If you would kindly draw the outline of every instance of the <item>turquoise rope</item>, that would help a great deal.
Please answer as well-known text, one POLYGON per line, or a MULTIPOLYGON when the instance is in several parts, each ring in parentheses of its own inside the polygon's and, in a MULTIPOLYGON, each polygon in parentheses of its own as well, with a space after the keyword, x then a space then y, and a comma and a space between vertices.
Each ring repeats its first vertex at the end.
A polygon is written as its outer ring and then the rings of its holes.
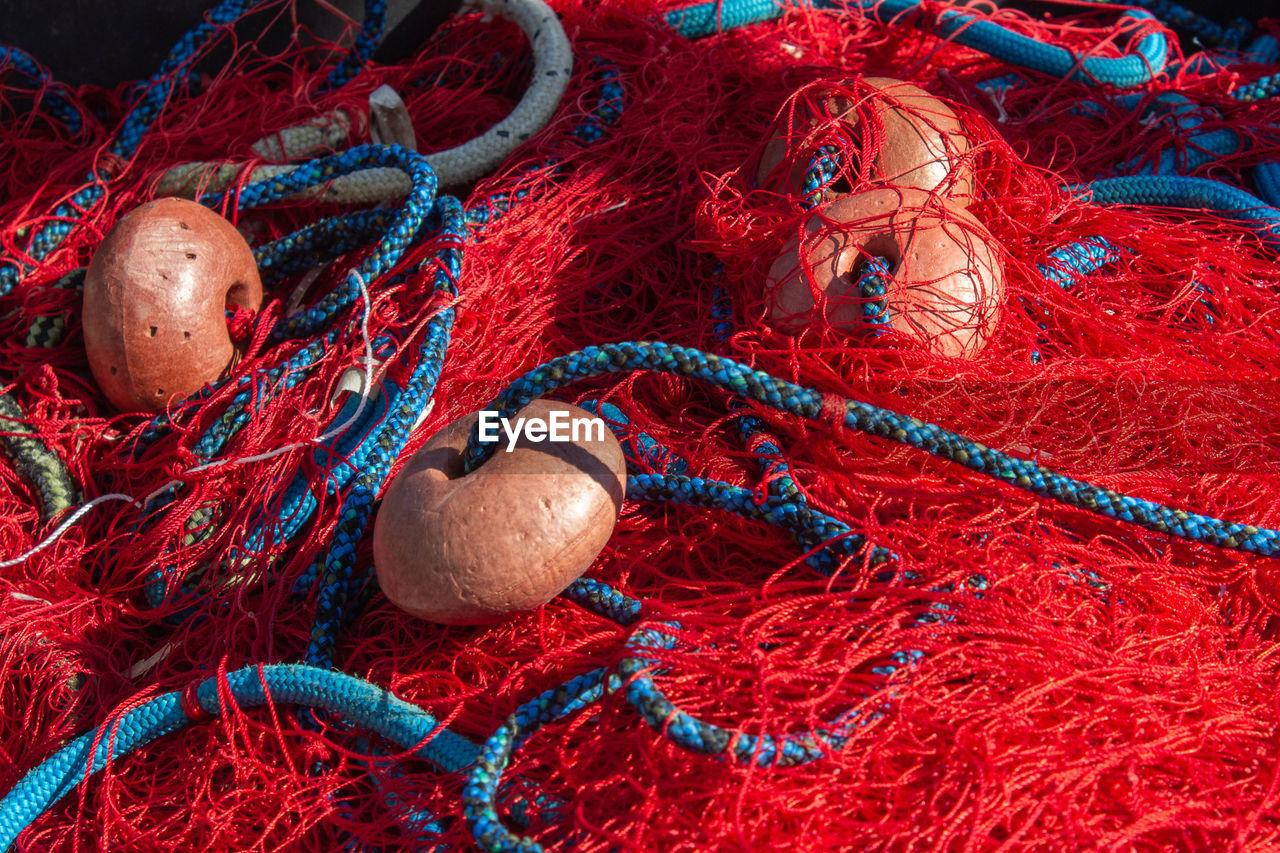
POLYGON ((1128 204, 1191 209, 1210 210, 1250 224, 1270 247, 1280 252, 1280 209, 1274 208, 1244 190, 1216 181, 1200 178, 1164 175, 1139 175, 1096 180, 1085 186, 1071 187, 1072 191, 1099 204, 1128 204))
MULTIPOLYGON (((1065 48, 1045 44, 973 15, 947 8, 937 18, 933 28, 938 36, 975 49, 1013 65, 1056 77, 1094 85, 1111 85, 1128 88, 1148 83, 1165 68, 1169 54, 1168 38, 1161 32, 1149 33, 1140 38, 1127 55, 1120 57, 1083 57, 1065 48)), ((775 0, 716 0, 666 13, 665 22, 686 38, 701 38, 723 31, 780 17, 789 7, 775 0)), ((852 0, 846 3, 833 0, 800 0, 796 6, 855 12, 887 24, 922 8, 921 0, 852 0)), ((1120 24, 1136 25, 1156 19, 1150 13, 1129 8, 1120 15, 1120 24)))
POLYGON ((355 727, 370 730, 432 762, 446 774, 468 769, 480 751, 477 745, 443 727, 431 714, 384 689, 354 677, 314 667, 299 665, 248 666, 225 675, 225 682, 216 677, 202 682, 194 692, 200 709, 193 718, 184 707, 184 690, 161 695, 80 737, 27 774, 0 802, 0 850, 8 850, 22 831, 52 805, 105 765, 196 721, 225 714, 218 690, 223 687, 240 709, 260 707, 269 702, 319 708, 338 715, 355 727))

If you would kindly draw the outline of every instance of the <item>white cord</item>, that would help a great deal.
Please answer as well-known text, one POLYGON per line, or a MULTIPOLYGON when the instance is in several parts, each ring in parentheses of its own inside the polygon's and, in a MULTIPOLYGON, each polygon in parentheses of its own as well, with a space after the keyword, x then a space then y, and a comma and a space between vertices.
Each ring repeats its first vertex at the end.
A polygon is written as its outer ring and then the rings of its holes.
POLYGON ((55 541, 71 526, 96 505, 110 501, 122 500, 141 506, 132 496, 120 493, 111 493, 94 498, 81 506, 48 535, 33 547, 19 556, 0 562, 0 568, 5 568, 19 564, 43 550, 55 541))

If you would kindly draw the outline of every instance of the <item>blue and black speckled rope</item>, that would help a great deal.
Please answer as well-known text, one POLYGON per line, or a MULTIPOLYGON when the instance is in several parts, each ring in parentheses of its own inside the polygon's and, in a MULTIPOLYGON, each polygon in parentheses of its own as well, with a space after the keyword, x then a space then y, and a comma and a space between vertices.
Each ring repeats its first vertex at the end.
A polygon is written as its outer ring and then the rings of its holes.
MULTIPOLYGON (((1280 531, 1208 517, 1172 508, 1061 475, 1034 462, 1003 454, 941 427, 856 400, 838 400, 840 413, 824 408, 824 394, 773 377, 726 358, 663 342, 631 342, 587 348, 553 360, 525 373, 487 407, 509 418, 538 396, 582 378, 612 373, 646 370, 699 379, 748 400, 812 420, 839 422, 846 428, 920 449, 1020 489, 1101 515, 1194 542, 1268 556, 1280 554, 1280 531)), ((467 471, 478 467, 493 453, 496 445, 480 443, 477 432, 473 432, 464 456, 467 471)))
POLYGON ((1143 8, 1164 23, 1191 36, 1205 45, 1235 49, 1240 47, 1244 41, 1255 29, 1254 25, 1242 18, 1235 19, 1230 26, 1224 26, 1172 0, 1133 0, 1124 4, 1143 8))
MULTIPOLYGON (((313 632, 306 656, 308 662, 331 666, 334 641, 356 589, 367 581, 367 577, 356 577, 354 551, 371 518, 373 501, 422 412, 430 400, 442 370, 456 311, 447 307, 429 322, 418 355, 418 361, 404 389, 387 403, 388 412, 379 430, 361 446, 362 456, 354 467, 359 471, 348 492, 342 507, 339 523, 324 563, 313 632)), ((457 295, 456 282, 460 276, 464 241, 467 230, 464 211, 456 199, 445 195, 439 202, 446 245, 423 267, 438 262, 432 286, 437 293, 457 295)))
POLYGON ((626 493, 630 498, 720 509, 745 518, 767 521, 791 533, 801 547, 812 552, 811 564, 827 575, 851 557, 865 557, 872 567, 894 560, 894 554, 881 547, 867 548, 866 537, 855 533, 844 523, 812 508, 797 496, 786 497, 770 494, 762 500, 751 491, 719 481, 681 475, 637 474, 628 477, 626 493))

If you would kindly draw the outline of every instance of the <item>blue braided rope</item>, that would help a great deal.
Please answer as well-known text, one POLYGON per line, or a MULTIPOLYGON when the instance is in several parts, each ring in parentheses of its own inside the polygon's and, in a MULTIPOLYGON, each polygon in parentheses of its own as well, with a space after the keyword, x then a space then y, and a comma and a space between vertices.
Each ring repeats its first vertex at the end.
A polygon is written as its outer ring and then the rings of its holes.
POLYGON ((1095 180, 1086 186, 1071 187, 1072 191, 1100 204, 1129 204, 1212 210, 1253 225, 1261 237, 1273 248, 1280 250, 1280 211, 1241 189, 1209 179, 1175 176, 1154 176, 1140 175, 1095 180))
POLYGON ((596 400, 589 400, 578 403, 579 407, 601 418, 619 442, 631 470, 654 471, 666 474, 682 474, 687 468, 687 462, 645 432, 632 428, 630 419, 623 411, 613 404, 596 400))
POLYGON ((626 96, 619 67, 600 57, 592 57, 587 64, 593 69, 592 76, 600 85, 599 95, 594 106, 585 120, 574 128, 571 135, 578 143, 585 146, 600 140, 620 119, 625 108, 626 96))
POLYGON ((56 81, 48 71, 26 52, 16 47, 0 45, 0 73, 12 70, 35 87, 35 108, 45 110, 64 125, 73 136, 77 136, 84 130, 85 124, 84 116, 78 108, 68 87, 56 81))
POLYGON ((821 573, 830 574, 849 558, 863 556, 874 567, 896 559, 892 552, 878 546, 869 548, 864 536, 852 532, 848 525, 795 499, 769 494, 762 501, 751 491, 719 481, 680 475, 637 474, 628 477, 626 492, 628 498, 716 508, 745 518, 769 522, 791 533, 803 549, 814 551, 806 561, 821 573))
POLYGON ((693 39, 703 38, 718 33, 778 18, 786 11, 787 6, 776 0, 716 0, 669 11, 665 16, 664 21, 683 37, 693 39))
MULTIPOLYGON (((728 730, 689 715, 669 700, 652 679, 659 662, 646 652, 670 650, 676 647, 680 624, 666 621, 632 632, 624 645, 624 655, 614 673, 603 667, 576 677, 522 705, 484 743, 463 791, 464 812, 479 847, 492 853, 536 853, 544 848, 531 838, 518 836, 506 829, 497 811, 496 797, 504 772, 516 750, 547 723, 567 716, 599 700, 605 692, 623 691, 626 699, 652 728, 681 748, 724 761, 759 767, 784 767, 811 763, 843 748, 853 731, 883 716, 888 707, 887 701, 865 709, 855 708, 836 716, 830 723, 811 730, 777 735, 767 733, 756 735, 728 730)), ((908 649, 889 654, 890 663, 872 668, 872 672, 887 678, 902 669, 913 669, 926 656, 922 650, 908 649)), ((935 600, 913 620, 921 627, 955 620, 953 604, 935 600)), ((961 591, 981 599, 990 585, 984 575, 972 575, 962 584, 961 591)), ((956 592, 954 583, 934 587, 933 592, 956 592)), ((1105 590, 1105 583, 1088 581, 1091 586, 1105 590)), ((572 847, 572 839, 562 842, 572 847)))
POLYGON ((890 317, 887 294, 888 284, 891 275, 889 259, 878 256, 863 258, 854 287, 861 298, 862 318, 871 330, 878 333, 887 332, 890 327, 890 317))
POLYGON ((1205 44, 1231 48, 1238 48, 1253 30, 1255 26, 1243 19, 1237 19, 1229 26, 1224 26, 1188 8, 1170 0, 1131 0, 1127 5, 1137 6, 1146 10, 1163 22, 1190 35, 1205 44))
MULTIPOLYGON (((318 487, 332 495, 336 494, 348 484, 358 472, 359 451, 387 412, 386 395, 377 394, 368 402, 358 418, 352 420, 360 403, 359 395, 350 395, 325 432, 347 423, 343 430, 315 448, 311 455, 312 462, 324 473, 318 487)), ((312 518, 319 504, 313 484, 299 471, 282 493, 275 519, 270 522, 257 521, 241 543, 229 546, 220 560, 221 565, 236 567, 262 558, 262 552, 270 545, 279 545, 292 541, 312 518)), ((148 573, 145 592, 149 606, 158 608, 163 602, 176 600, 171 583, 175 566, 168 565, 148 573)), ((179 621, 192 614, 197 598, 192 595, 184 609, 173 618, 179 621)), ((254 572, 270 578, 265 566, 259 566, 254 572)), ((177 496, 175 491, 166 494, 168 504, 177 496)), ((184 597, 195 591, 184 587, 184 597)))
MULTIPOLYGON (((1133 172, 1162 175, 1185 174, 1243 149, 1244 141, 1240 135, 1227 128, 1209 131, 1196 131, 1204 122, 1204 108, 1177 92, 1162 92, 1152 98, 1142 92, 1107 99, 1117 108, 1126 112, 1140 111, 1138 120, 1149 121, 1157 118, 1170 123, 1174 130, 1183 132, 1179 147, 1150 152, 1119 163, 1113 171, 1118 173, 1133 172)), ((1072 108, 1071 112, 1105 121, 1107 114, 1104 105, 1096 101, 1085 101, 1072 108)))
MULTIPOLYGON (((778 438, 767 431, 763 422, 753 415, 743 413, 738 415, 737 424, 741 440, 756 455, 761 474, 766 480, 768 493, 784 501, 792 501, 805 506, 807 501, 803 493, 790 475, 791 467, 785 457, 778 438)), ((740 400, 733 399, 730 406, 741 411, 744 407, 740 400)))
POLYGON ((358 592, 368 580, 368 571, 357 571, 355 552, 372 518, 374 500, 419 415, 429 400, 443 363, 444 351, 453 320, 453 310, 446 310, 429 328, 424 342, 422 363, 404 392, 392 408, 385 428, 378 435, 366 467, 350 486, 339 516, 338 524, 320 570, 320 588, 317 598, 314 621, 305 659, 314 665, 331 667, 337 638, 358 592))
POLYGON ((1280 95, 1280 74, 1274 74, 1265 76, 1249 83, 1236 88, 1232 93, 1233 97, 1241 101, 1250 102, 1271 98, 1280 95))
MULTIPOLYGON (((443 311, 429 323, 420 350, 419 360, 403 391, 388 400, 388 414, 380 430, 362 444, 368 454, 356 464, 360 470, 342 507, 339 522, 320 572, 321 581, 312 633, 305 660, 322 666, 332 666, 337 634, 348 614, 357 592, 367 581, 367 574, 356 571, 355 549, 364 534, 372 515, 373 501, 422 412, 431 398, 444 363, 455 314, 452 308, 443 311)), ((435 273, 434 287, 437 292, 457 295, 456 282, 461 272, 463 238, 466 232, 465 212, 455 198, 444 196, 439 201, 445 233, 454 238, 438 256, 442 266, 435 273)))
POLYGON ((541 846, 529 838, 516 836, 503 825, 496 808, 497 795, 502 776, 515 749, 547 723, 568 715, 598 700, 603 694, 605 680, 610 677, 607 668, 598 668, 543 693, 518 708, 485 743, 475 761, 462 793, 464 814, 479 847, 487 851, 510 851, 514 853, 532 853, 543 850, 541 846))
MULTIPOLYGON (((1025 491, 1101 515, 1194 542, 1263 555, 1280 555, 1280 531, 1227 521, 1175 509, 1061 475, 1034 462, 1007 455, 935 425, 855 400, 843 400, 843 427, 920 449, 1025 491)), ((824 420, 824 397, 820 392, 780 380, 723 357, 660 342, 629 342, 587 348, 540 365, 517 379, 486 408, 510 417, 537 397, 581 378, 646 369, 701 380, 744 398, 815 421, 824 420)), ((473 470, 493 453, 495 444, 482 444, 474 431, 464 456, 467 469, 473 470)))
POLYGON ((1039 265, 1039 269, 1046 280, 1066 290, 1072 289, 1081 277, 1088 275, 1119 259, 1121 255, 1120 250, 1109 241, 1102 237, 1091 237, 1082 239, 1066 246, 1055 250, 1048 255, 1047 263, 1039 265))
MULTIPOLYGON (((476 745, 445 728, 428 712, 395 696, 392 692, 348 675, 300 665, 249 666, 227 674, 224 681, 215 677, 202 682, 195 691, 200 709, 211 718, 223 714, 219 687, 242 709, 260 707, 270 702, 322 709, 338 715, 357 728, 368 729, 432 762, 446 773, 456 773, 470 766, 479 754, 476 745)), ((0 802, 0 850, 8 849, 27 826, 94 772, 157 739, 193 723, 183 707, 183 691, 174 691, 157 697, 82 736, 29 772, 0 802)))
MULTIPOLYGON (((277 201, 302 190, 327 183, 340 176, 375 167, 400 168, 411 178, 412 188, 376 249, 357 270, 367 281, 375 280, 393 266, 413 240, 433 204, 436 195, 437 181, 434 171, 423 156, 394 145, 362 145, 334 155, 314 159, 285 174, 250 184, 236 194, 237 208, 244 210, 277 201)), ((348 286, 331 294, 327 303, 281 320, 273 334, 276 339, 306 336, 315 332, 354 301, 359 291, 352 281, 348 286)), ((201 202, 213 208, 222 202, 225 193, 216 193, 201 198, 201 202)))
POLYGON ((605 583, 592 579, 583 577, 577 579, 562 593, 566 598, 603 617, 622 625, 629 625, 639 618, 642 608, 640 601, 615 590, 605 583))
POLYGON ((326 83, 320 90, 321 94, 341 87, 357 75, 376 49, 382 37, 386 14, 386 0, 364 0, 364 19, 349 51, 327 77, 326 83))
POLYGON ((1268 162, 1259 164, 1253 168, 1252 175, 1261 197, 1268 203, 1274 207, 1280 207, 1280 162, 1268 162))
POLYGON ((861 715, 856 709, 839 715, 827 727, 781 735, 766 734, 756 735, 730 731, 698 719, 675 706, 654 683, 650 670, 658 666, 658 661, 645 654, 645 650, 671 650, 676 644, 676 638, 658 627, 679 631, 679 623, 658 623, 659 625, 634 632, 624 646, 625 656, 618 665, 618 671, 625 684, 626 699, 653 728, 678 745, 691 751, 737 763, 763 767, 794 766, 819 760, 842 748, 853 728, 866 725, 879 715, 861 715))
POLYGON ((285 236, 255 248, 254 253, 264 284, 278 282, 290 275, 320 266, 335 258, 366 245, 386 232, 393 220, 393 212, 382 207, 369 210, 354 211, 331 217, 326 217, 285 236))
MULTIPOLYGON (((796 516, 806 513, 815 518, 823 514, 812 515, 807 498, 792 478, 790 463, 785 457, 778 439, 767 431, 760 419, 743 411, 745 404, 735 397, 729 403, 730 410, 738 411, 737 424, 741 439, 748 450, 756 454, 758 466, 765 483, 767 495, 778 502, 792 505, 796 516)), ((713 335, 718 343, 725 343, 731 333, 731 310, 727 294, 723 288, 723 265, 717 262, 714 274, 716 283, 712 306, 713 317, 719 311, 722 318, 713 328, 713 335)), ((806 555, 806 562, 821 573, 830 574, 839 568, 841 557, 850 557, 857 553, 857 549, 848 550, 842 554, 825 547, 806 555)), ((809 550, 811 543, 806 534, 814 528, 810 526, 788 529, 801 549, 809 550)), ((873 560, 879 562, 881 551, 877 548, 873 553, 873 560)), ((884 550, 884 559, 895 559, 893 555, 884 550)), ((668 474, 679 474, 683 471, 667 471, 668 474)))
POLYGON ((1261 34, 1245 48, 1245 57, 1248 61, 1263 64, 1272 64, 1280 61, 1280 40, 1269 34, 1261 34))
POLYGON ((810 209, 830 199, 830 191, 844 165, 844 158, 839 146, 831 144, 825 144, 817 147, 803 175, 801 189, 801 206, 806 209, 810 209))

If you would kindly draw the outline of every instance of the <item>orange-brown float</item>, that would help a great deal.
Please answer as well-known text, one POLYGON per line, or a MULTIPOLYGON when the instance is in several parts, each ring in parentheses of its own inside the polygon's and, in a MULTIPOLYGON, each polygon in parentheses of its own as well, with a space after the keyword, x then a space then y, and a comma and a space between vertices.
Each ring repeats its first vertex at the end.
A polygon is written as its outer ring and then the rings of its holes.
POLYGON ((883 142, 870 165, 869 180, 875 182, 939 192, 964 205, 974 192, 974 179, 970 159, 965 156, 971 146, 959 119, 949 106, 919 87, 890 78, 869 77, 840 88, 820 84, 802 90, 780 116, 763 151, 756 171, 757 187, 800 196, 803 179, 821 134, 814 133, 825 125, 845 123, 851 136, 861 148, 870 145, 872 135, 866 124, 878 122, 883 131, 883 142))
POLYGON ((888 263, 887 293, 888 324, 893 329, 921 342, 940 355, 971 358, 985 347, 994 333, 1004 295, 1003 264, 999 247, 987 229, 965 209, 915 188, 880 187, 834 200, 811 211, 803 224, 803 237, 789 240, 767 276, 769 324, 791 334, 823 322, 844 331, 857 332, 868 328, 863 309, 867 301, 856 285, 870 258, 881 257, 888 263))
MULTIPOLYGON (((373 543, 376 572, 381 589, 390 601, 411 615, 442 624, 474 624, 488 622, 546 603, 588 569, 610 538, 625 489, 625 461, 619 442, 606 428, 601 435, 582 429, 574 442, 531 441, 526 432, 508 453, 506 439, 489 460, 471 473, 463 473, 463 452, 479 415, 475 412, 449 424, 420 448, 388 489, 376 520, 373 543)), ((558 401, 535 400, 515 416, 550 424, 553 411, 565 413, 585 428, 595 417, 581 409, 558 401)))
POLYGON ((262 287, 251 249, 232 224, 216 213, 192 201, 165 198, 140 206, 119 221, 96 251, 86 272, 83 319, 86 353, 95 378, 109 400, 121 411, 161 412, 174 394, 188 394, 221 377, 238 354, 227 329, 225 310, 230 304, 257 311, 262 301, 262 287))

